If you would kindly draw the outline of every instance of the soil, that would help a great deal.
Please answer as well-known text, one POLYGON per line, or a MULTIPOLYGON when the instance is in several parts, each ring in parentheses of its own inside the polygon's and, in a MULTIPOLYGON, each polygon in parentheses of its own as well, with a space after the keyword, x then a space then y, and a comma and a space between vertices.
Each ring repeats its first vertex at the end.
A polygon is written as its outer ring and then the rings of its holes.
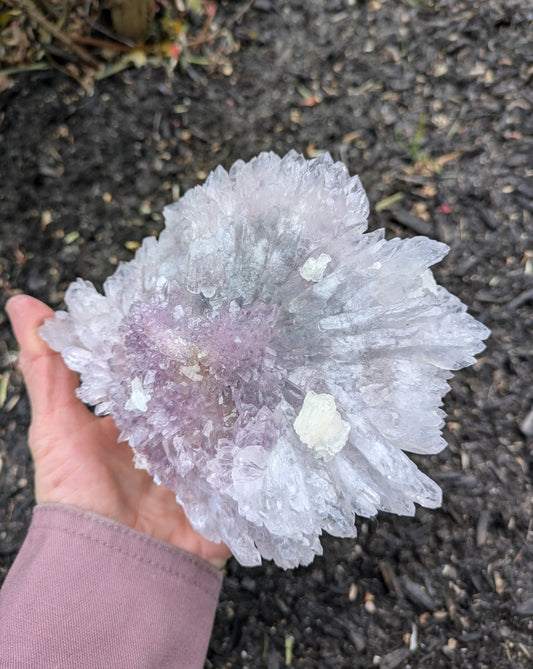
MULTIPOLYGON (((372 203, 370 228, 386 227, 388 237, 427 234, 451 246, 449 257, 436 268, 437 280, 467 303, 472 314, 493 330, 488 345, 475 366, 457 373, 445 401, 448 448, 438 456, 419 458, 420 467, 443 486, 444 500, 441 510, 418 510, 414 519, 386 515, 358 520, 359 541, 323 537, 324 554, 308 567, 285 572, 270 564, 250 570, 230 560, 205 667, 382 667, 523 668, 533 666, 533 487, 532 483, 533 405, 533 174, 531 165, 533 124, 533 50, 530 40, 533 11, 528 0, 387 1, 383 0, 258 0, 221 4, 220 11, 243 16, 230 28, 240 47, 223 73, 193 67, 169 77, 164 69, 142 68, 98 82, 93 95, 84 94, 75 82, 56 72, 27 73, 0 95, 0 257, 3 298, 25 291, 60 309, 67 284, 79 276, 100 285, 121 260, 129 260, 141 238, 162 230, 161 208, 201 180, 220 163, 227 167, 267 149, 282 154, 293 148, 311 157, 325 149, 360 176, 372 203)), ((33 505, 32 466, 25 436, 31 414, 16 360, 16 344, 2 311, 0 454, 0 566, 4 577, 26 533, 33 505)))

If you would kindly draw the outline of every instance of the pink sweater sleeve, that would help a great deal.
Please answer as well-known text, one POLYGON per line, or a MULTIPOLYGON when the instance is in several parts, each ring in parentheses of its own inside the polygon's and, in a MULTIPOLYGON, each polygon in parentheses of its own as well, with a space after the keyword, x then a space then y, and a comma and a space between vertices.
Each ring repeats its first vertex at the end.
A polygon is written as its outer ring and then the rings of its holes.
POLYGON ((164 669, 169 668, 194 669, 203 667, 222 580, 221 574, 210 565, 194 556, 106 518, 60 504, 37 506, 25 541, 0 592, 0 669, 7 669, 75 669, 164 669))

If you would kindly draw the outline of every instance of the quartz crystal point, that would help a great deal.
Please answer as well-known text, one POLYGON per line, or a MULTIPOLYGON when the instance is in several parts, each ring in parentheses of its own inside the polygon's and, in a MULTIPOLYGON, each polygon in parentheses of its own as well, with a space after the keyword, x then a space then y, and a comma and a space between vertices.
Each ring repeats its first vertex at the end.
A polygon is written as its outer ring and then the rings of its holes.
POLYGON ((467 313, 461 301, 435 283, 430 267, 444 257, 449 247, 424 237, 385 240, 383 230, 366 234, 368 202, 360 181, 327 154, 310 161, 292 151, 283 158, 264 152, 249 162, 237 161, 228 173, 219 166, 206 181, 165 210, 166 226, 158 238, 147 237, 131 262, 123 263, 105 283, 103 296, 89 282, 78 280, 66 292, 67 312, 59 312, 42 326, 40 334, 82 378, 78 396, 100 415, 111 414, 133 450, 135 465, 172 490, 194 527, 209 540, 225 542, 242 565, 258 565, 262 556, 285 568, 309 563, 322 552, 319 537, 323 531, 342 537, 356 537, 354 515, 373 516, 379 510, 412 516, 416 503, 433 509, 441 504, 441 489, 415 466, 404 452, 434 454, 446 447, 441 434, 444 414, 440 407, 452 371, 471 364, 490 332, 467 313))

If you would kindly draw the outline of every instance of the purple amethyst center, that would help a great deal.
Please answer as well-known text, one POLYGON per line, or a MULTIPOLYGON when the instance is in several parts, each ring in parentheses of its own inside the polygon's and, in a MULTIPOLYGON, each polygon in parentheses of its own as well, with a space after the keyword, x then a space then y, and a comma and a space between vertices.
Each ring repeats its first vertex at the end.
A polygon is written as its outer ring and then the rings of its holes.
MULTIPOLYGON (((157 408, 162 434, 170 423, 186 439, 194 435, 204 443, 211 442, 212 447, 220 437, 231 438, 232 428, 240 417, 239 424, 251 418, 250 409, 257 401, 257 379, 259 375, 270 381, 261 387, 267 391, 270 385, 271 396, 279 396, 275 375, 268 370, 272 365, 272 353, 268 346, 279 310, 260 301, 242 309, 234 302, 214 310, 208 305, 202 310, 189 299, 188 303, 180 295, 163 301, 134 303, 123 323, 124 350, 130 369, 131 378, 138 379, 133 390, 128 387, 125 392, 132 393, 129 405, 138 414, 144 413, 150 402, 157 408)), ((152 420, 150 410, 146 415, 152 420)))

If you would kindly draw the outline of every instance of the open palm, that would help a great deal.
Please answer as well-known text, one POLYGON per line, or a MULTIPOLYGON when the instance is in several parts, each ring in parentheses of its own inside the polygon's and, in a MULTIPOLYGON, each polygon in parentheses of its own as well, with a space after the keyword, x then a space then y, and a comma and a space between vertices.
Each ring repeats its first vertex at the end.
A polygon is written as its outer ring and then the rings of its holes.
POLYGON ((35 490, 38 503, 63 503, 97 513, 197 555, 221 568, 231 553, 224 544, 216 544, 205 539, 193 529, 171 491, 163 486, 158 486, 145 471, 133 468, 131 449, 127 443, 118 441, 119 433, 111 417, 100 418, 93 415, 75 395, 78 379, 76 374, 68 369, 59 354, 52 351, 39 337, 38 328, 46 318, 53 316, 52 310, 36 299, 23 295, 11 298, 6 308, 20 347, 20 363, 32 405, 32 423, 30 428, 29 443, 35 463, 35 490))

